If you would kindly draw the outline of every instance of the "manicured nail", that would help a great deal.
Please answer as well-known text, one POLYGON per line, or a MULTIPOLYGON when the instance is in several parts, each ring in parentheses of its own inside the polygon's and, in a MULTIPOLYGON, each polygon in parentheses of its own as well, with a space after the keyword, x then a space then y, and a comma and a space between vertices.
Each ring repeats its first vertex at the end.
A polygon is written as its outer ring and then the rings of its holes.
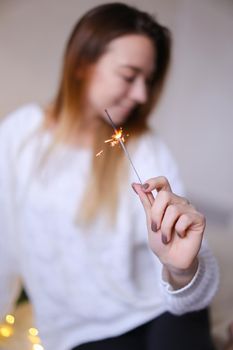
POLYGON ((142 185, 143 189, 146 189, 144 190, 148 189, 149 185, 150 184, 146 183, 142 185))
POLYGON ((155 222, 153 220, 151 223, 151 229, 153 232, 157 232, 157 226, 155 222))
POLYGON ((132 188, 136 194, 138 194, 135 188, 134 182, 132 185, 131 183, 132 188))
POLYGON ((168 241, 166 235, 162 234, 162 240, 163 244, 166 244, 164 245, 168 244, 168 241))
POLYGON ((178 237, 182 239, 183 237, 180 233, 176 232, 178 236, 178 237))

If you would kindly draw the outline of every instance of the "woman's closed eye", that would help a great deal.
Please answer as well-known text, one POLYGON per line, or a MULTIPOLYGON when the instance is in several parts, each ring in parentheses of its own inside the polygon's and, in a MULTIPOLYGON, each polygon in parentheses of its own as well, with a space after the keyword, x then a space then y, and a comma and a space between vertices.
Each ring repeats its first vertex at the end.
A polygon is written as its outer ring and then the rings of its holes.
POLYGON ((129 83, 135 82, 134 81, 136 77, 134 76, 136 75, 121 75, 121 76, 123 79, 125 81, 129 83))
MULTIPOLYGON (((125 82, 129 83, 133 83, 137 77, 136 75, 129 75, 123 74, 125 75, 121 75, 121 77, 125 82)), ((147 88, 150 88, 153 82, 153 80, 150 76, 150 78, 145 79, 145 84, 147 88)))

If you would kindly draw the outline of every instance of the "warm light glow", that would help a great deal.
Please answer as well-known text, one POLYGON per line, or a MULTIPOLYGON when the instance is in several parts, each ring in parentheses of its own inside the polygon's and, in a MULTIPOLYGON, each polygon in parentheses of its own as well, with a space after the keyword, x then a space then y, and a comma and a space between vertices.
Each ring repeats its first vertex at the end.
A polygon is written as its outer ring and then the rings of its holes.
MULTIPOLYGON (((111 138, 107 140, 103 141, 106 143, 111 143, 109 144, 113 147, 120 143, 120 141, 125 142, 125 136, 123 135, 123 131, 121 127, 120 129, 115 131, 115 135, 114 133, 111 138)), ((96 154, 96 158, 97 157, 103 154, 104 151, 102 150, 96 154)), ((127 134, 126 136, 128 137, 129 135, 127 134)))
POLYGON ((34 344, 32 348, 34 350, 44 350, 43 346, 39 344, 34 344))
POLYGON ((5 319, 8 324, 14 324, 15 320, 15 317, 13 315, 9 314, 7 315, 6 315, 5 319))
POLYGON ((121 130, 117 131, 115 135, 114 135, 116 139, 120 139, 122 135, 122 129, 119 129, 121 130))
POLYGON ((39 332, 38 331, 37 329, 32 327, 33 328, 31 328, 28 330, 29 334, 33 336, 37 336, 39 332))
POLYGON ((33 344, 40 344, 40 342, 41 342, 39 337, 37 336, 33 336, 29 334, 28 337, 29 341, 33 344))
POLYGON ((125 142, 125 138, 124 137, 122 128, 121 128, 114 133, 116 134, 113 134, 111 139, 105 140, 105 143, 110 143, 112 147, 113 147, 118 144, 119 144, 120 141, 125 142))
POLYGON ((32 327, 28 329, 28 338, 32 344, 40 344, 40 342, 41 342, 39 337, 38 335, 39 333, 37 329, 33 327, 32 327))
POLYGON ((1 326, 0 329, 0 334, 1 336, 6 338, 10 337, 13 333, 13 328, 11 326, 7 326, 7 325, 5 326, 1 326))
MULTIPOLYGON (((0 324, 0 341, 4 339, 2 338, 7 338, 11 337, 14 333, 14 328, 13 326, 15 322, 15 318, 13 315, 9 314, 8 313, 5 317, 5 323, 0 324)), ((39 332, 36 328, 32 327, 28 329, 28 338, 29 340, 32 344, 32 350, 44 350, 43 346, 41 345, 41 341, 38 335, 40 333, 39 332)))

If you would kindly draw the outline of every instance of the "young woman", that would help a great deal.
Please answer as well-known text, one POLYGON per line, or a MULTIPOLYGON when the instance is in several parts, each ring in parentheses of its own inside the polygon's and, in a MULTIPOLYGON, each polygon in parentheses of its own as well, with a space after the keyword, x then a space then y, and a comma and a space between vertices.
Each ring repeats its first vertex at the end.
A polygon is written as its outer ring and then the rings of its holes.
POLYGON ((96 7, 83 16, 74 28, 66 48, 60 85, 54 102, 45 109, 35 104, 22 107, 3 121, 0 128, 0 199, 1 203, 0 222, 0 315, 9 312, 19 292, 21 279, 34 308, 36 321, 46 350, 97 349, 106 350, 121 349, 159 350, 172 349, 212 349, 205 309, 209 304, 216 291, 218 282, 218 272, 215 260, 206 244, 202 242, 205 225, 205 218, 185 199, 175 163, 167 148, 158 135, 153 135, 147 126, 148 116, 155 106, 162 91, 170 61, 170 32, 148 14, 121 3, 113 3, 96 7), (137 179, 120 147, 111 147, 105 141, 114 133, 106 115, 106 108, 117 127, 122 126, 125 133, 130 135, 125 141, 144 184, 134 183, 137 179), (103 149, 102 156, 95 157, 103 149), (131 182, 137 195, 131 189, 131 182))

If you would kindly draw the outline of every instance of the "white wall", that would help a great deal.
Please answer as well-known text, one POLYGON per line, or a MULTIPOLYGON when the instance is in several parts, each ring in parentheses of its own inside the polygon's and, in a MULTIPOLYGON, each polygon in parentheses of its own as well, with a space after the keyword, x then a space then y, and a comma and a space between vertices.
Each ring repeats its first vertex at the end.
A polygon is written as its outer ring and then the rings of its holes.
POLYGON ((232 133, 233 129, 232 111, 233 105, 231 96, 233 91, 233 48, 232 44, 233 32, 233 2, 221 0, 191 1, 184 1, 176 18, 175 37, 174 64, 167 92, 159 113, 159 125, 169 144, 173 147, 180 162, 184 178, 190 193, 206 202, 228 211, 232 211, 233 205, 231 181, 233 177, 233 161, 232 157, 233 145, 232 133))
MULTIPOLYGON (((159 0, 135 1, 126 1, 155 14, 159 20, 172 29, 174 38, 174 59, 169 81, 163 98, 152 122, 160 131, 178 160, 189 195, 212 216, 227 223, 231 216, 233 205, 233 197, 231 181, 233 177, 233 163, 232 159, 233 145, 232 133, 233 129, 232 113, 233 107, 231 96, 233 89, 233 47, 232 43, 233 33, 233 2, 229 0, 159 0)), ((95 0, 0 0, 0 115, 3 115, 24 103, 34 101, 44 104, 53 96, 57 83, 64 44, 76 19, 91 7, 104 2, 95 0)))

